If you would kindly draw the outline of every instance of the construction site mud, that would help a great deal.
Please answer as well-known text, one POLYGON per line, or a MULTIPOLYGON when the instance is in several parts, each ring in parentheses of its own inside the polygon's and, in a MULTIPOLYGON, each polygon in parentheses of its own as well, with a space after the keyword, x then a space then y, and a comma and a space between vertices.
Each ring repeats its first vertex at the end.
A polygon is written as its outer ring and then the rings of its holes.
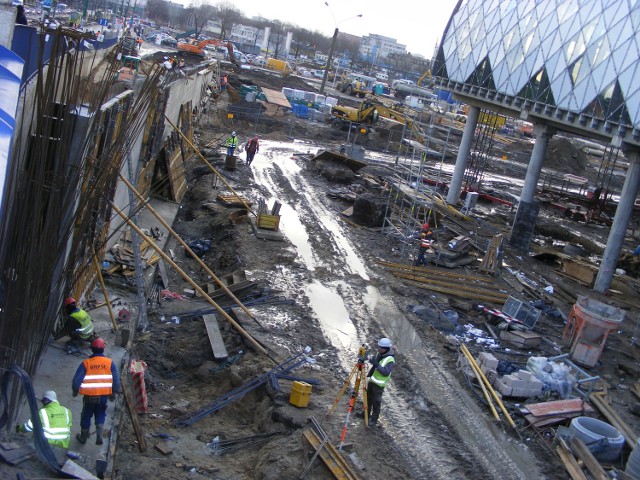
MULTIPOLYGON (((354 454, 365 469, 358 471, 361 478, 469 479, 567 479, 567 473, 555 454, 549 431, 534 429, 519 415, 516 403, 507 403, 518 427, 494 423, 477 387, 458 366, 458 347, 447 322, 438 322, 441 311, 456 310, 460 324, 481 328, 487 323, 479 302, 426 290, 393 275, 380 261, 411 264, 414 252, 394 243, 377 228, 365 228, 340 214, 353 203, 337 192, 385 198, 383 173, 396 163, 396 155, 383 152, 387 140, 367 143, 367 154, 377 160, 356 174, 350 185, 329 181, 309 160, 320 150, 339 150, 346 134, 330 126, 286 117, 263 120, 260 150, 251 167, 244 164, 244 153, 239 154, 236 168, 227 168, 221 144, 230 129, 223 116, 243 103, 224 92, 196 132, 201 151, 236 192, 255 206, 263 199, 270 208, 274 201, 281 203, 279 233, 261 239, 242 205, 226 205, 217 197, 227 189, 197 155, 186 163, 188 187, 173 228, 187 242, 210 241, 210 248, 200 258, 219 276, 243 270, 252 287, 237 294, 255 316, 254 320, 235 307, 231 316, 269 352, 263 355, 220 316, 219 323, 228 358, 222 362, 214 359, 203 316, 215 312, 206 301, 183 294, 188 285, 174 272, 168 271, 168 290, 179 295, 160 297, 149 313, 149 329, 138 335, 131 356, 147 363, 148 413, 139 419, 150 448, 142 453, 132 424, 125 420, 120 426, 114 463, 114 479, 149 478, 150 472, 161 472, 162 478, 279 479, 300 477, 315 453, 303 435, 312 417, 319 423, 336 446, 346 424, 345 453, 354 454), (331 415, 327 415, 357 360, 358 348, 364 343, 371 352, 382 335, 393 339, 398 365, 384 394, 380 425, 366 428, 355 411, 347 418, 348 394, 339 399, 331 415), (195 421, 195 413, 302 352, 309 345, 312 359, 290 373, 313 384, 308 407, 300 408, 289 404, 290 379, 259 386, 195 421), (421 317, 413 313, 418 305, 432 310, 436 315, 421 317)), ((633 381, 619 365, 635 363, 637 307, 631 302, 626 323, 611 338, 597 370, 616 404, 630 406, 637 402, 624 382, 633 381)), ((522 296, 512 280, 518 270, 545 279, 566 293, 546 299, 561 311, 568 312, 571 296, 594 293, 587 287, 557 275, 553 256, 541 262, 516 253, 506 256, 503 279, 496 281, 496 290, 522 296)), ((536 241, 561 251, 565 242, 583 243, 592 255, 601 254, 607 229, 587 225, 545 212, 536 241)), ((563 321, 545 314, 536 327, 547 340, 539 350, 519 350, 502 346, 492 350, 501 358, 521 366, 529 355, 556 355, 562 339, 563 321)), ((506 205, 481 203, 475 213, 474 234, 490 236, 486 226, 506 232, 514 210, 506 205)), ((174 240, 167 247, 178 264, 201 286, 212 281, 174 240)), ((311 479, 333 478, 322 460, 316 459, 305 477, 311 479)), ((255 130, 250 120, 238 119, 232 127, 245 139, 255 130)), ((279 90, 286 80, 260 76, 252 81, 279 90)), ((637 281, 630 281, 619 299, 637 299, 637 281)), ((111 288, 119 288, 121 296, 134 295, 125 283, 113 277, 111 288)), ((575 171, 573 152, 557 160, 575 171)), ((481 341, 469 342, 474 354, 487 349, 481 341)), ((500 176, 505 166, 496 161, 491 170, 500 176)), ((630 425, 640 424, 633 415, 623 415, 630 425)), ((226 308, 234 304, 227 298, 219 303, 226 308)), ((455 269, 470 275, 472 267, 455 269)))

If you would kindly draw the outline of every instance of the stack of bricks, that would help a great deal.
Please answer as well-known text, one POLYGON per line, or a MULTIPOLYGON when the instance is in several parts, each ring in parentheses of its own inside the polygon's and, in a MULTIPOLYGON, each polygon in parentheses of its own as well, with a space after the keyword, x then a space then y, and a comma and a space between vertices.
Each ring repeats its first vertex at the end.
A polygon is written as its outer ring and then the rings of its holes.
POLYGON ((497 358, 493 354, 486 352, 481 352, 478 357, 478 364, 481 370, 485 375, 490 380, 493 386, 493 381, 491 381, 497 377, 497 369, 499 362, 497 358))
POLYGON ((544 386, 543 382, 536 378, 531 372, 524 370, 520 370, 510 375, 506 375, 496 380, 495 388, 504 396, 527 398, 534 397, 541 394, 544 386))

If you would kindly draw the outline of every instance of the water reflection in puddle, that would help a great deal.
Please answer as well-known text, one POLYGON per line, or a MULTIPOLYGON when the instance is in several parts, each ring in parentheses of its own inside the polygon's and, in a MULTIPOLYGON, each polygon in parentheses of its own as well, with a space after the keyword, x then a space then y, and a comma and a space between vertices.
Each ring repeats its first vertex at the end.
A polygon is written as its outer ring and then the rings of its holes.
POLYGON ((305 290, 313 310, 321 321, 321 327, 326 335, 334 346, 343 349, 355 349, 354 345, 357 338, 357 332, 350 318, 342 298, 335 290, 327 287, 317 282, 308 285, 305 290))

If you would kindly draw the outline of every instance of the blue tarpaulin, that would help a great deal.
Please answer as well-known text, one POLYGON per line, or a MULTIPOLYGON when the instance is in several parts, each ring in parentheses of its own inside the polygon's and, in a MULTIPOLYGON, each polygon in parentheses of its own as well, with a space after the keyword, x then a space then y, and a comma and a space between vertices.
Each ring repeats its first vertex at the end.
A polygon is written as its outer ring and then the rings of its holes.
POLYGON ((17 54, 0 45, 0 214, 2 211, 2 204, 9 160, 11 156, 11 149, 15 125, 15 121, 24 62, 17 54))

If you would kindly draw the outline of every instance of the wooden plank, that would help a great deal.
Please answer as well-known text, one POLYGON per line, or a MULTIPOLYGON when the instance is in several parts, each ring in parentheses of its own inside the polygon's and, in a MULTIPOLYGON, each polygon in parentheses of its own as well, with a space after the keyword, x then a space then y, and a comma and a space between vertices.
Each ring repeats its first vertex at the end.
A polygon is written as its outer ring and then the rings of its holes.
POLYGON ((147 445, 146 441, 145 434, 140 424, 136 408, 130 388, 127 381, 122 381, 121 384, 129 412, 133 425, 134 429, 138 442, 139 450, 144 453, 147 449, 147 445))
POLYGON ((560 400, 526 405, 524 407, 528 412, 537 417, 569 413, 579 412, 583 414, 593 411, 592 407, 582 399, 577 398, 575 399, 560 400))
POLYGON ((610 479, 598 461, 586 446, 582 440, 576 437, 570 438, 570 445, 573 452, 581 459, 588 470, 595 479, 596 480, 610 480, 610 479))
POLYGON ((316 451, 320 450, 319 455, 336 479, 341 480, 357 480, 360 478, 357 474, 346 461, 335 447, 331 443, 326 443, 322 449, 320 449, 322 443, 316 432, 311 429, 305 429, 302 433, 316 451))
POLYGON ((562 441, 556 448, 556 452, 557 452, 572 480, 588 480, 586 476, 577 462, 574 456, 569 452, 567 448, 562 441))
POLYGON ((596 392, 591 394, 589 398, 598 409, 605 417, 611 425, 619 431, 623 435, 628 446, 633 449, 639 437, 635 433, 621 418, 607 403, 604 397, 605 396, 604 392, 596 392))
POLYGON ((218 326, 217 318, 215 314, 203 315, 203 317, 206 329, 215 359, 227 359, 228 354, 218 326))
POLYGON ((166 266, 163 260, 160 260, 158 264, 158 271, 159 271, 163 286, 163 289, 167 289, 169 286, 169 278, 167 274, 167 271, 166 266))
POLYGON ((67 459, 61 469, 64 472, 73 478, 77 478, 89 480, 98 480, 98 478, 82 467, 71 460, 67 459))

